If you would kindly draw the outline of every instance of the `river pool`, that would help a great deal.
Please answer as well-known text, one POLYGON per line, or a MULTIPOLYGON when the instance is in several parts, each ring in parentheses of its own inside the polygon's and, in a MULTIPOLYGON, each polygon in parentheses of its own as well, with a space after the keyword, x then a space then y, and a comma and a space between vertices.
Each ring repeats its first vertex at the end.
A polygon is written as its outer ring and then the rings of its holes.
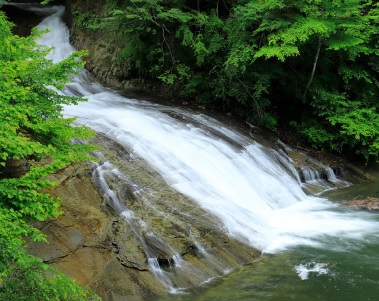
MULTIPOLYGON (((272 255, 263 255, 260 261, 240 268, 227 276, 213 281, 185 294, 171 296, 163 300, 178 301, 234 301, 238 300, 261 301, 284 301, 288 300, 299 301, 305 300, 310 301, 356 301, 379 300, 379 262, 378 258, 379 242, 377 236, 367 237, 363 240, 329 238, 325 237, 331 249, 298 246, 272 255)), ((331 200, 338 201, 356 198, 379 197, 379 176, 376 174, 376 180, 354 185, 350 187, 328 192, 324 196, 331 200)), ((374 219, 379 220, 379 213, 367 213, 374 219)))

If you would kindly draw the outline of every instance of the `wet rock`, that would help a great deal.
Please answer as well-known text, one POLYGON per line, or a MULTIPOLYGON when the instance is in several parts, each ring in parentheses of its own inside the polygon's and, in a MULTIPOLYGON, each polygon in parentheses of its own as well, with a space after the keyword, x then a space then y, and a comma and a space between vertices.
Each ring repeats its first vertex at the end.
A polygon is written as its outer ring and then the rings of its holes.
POLYGON ((375 210, 375 211, 379 210, 379 198, 368 197, 365 199, 356 200, 356 199, 343 202, 342 204, 348 207, 355 209, 360 209, 371 210, 369 211, 375 210))
POLYGON ((96 176, 92 178, 93 168, 91 162, 71 166, 49 177, 60 184, 50 192, 61 199, 61 208, 64 214, 55 220, 36 224, 47 237, 49 244, 29 243, 29 252, 42 258, 46 262, 56 267, 81 284, 92 288, 105 300, 150 300, 168 294, 168 286, 155 276, 148 261, 155 258, 160 268, 170 275, 169 286, 189 288, 194 287, 211 278, 223 275, 241 265, 252 262, 261 253, 246 244, 229 237, 219 220, 201 208, 192 200, 172 189, 147 163, 116 143, 100 135, 95 139, 108 163, 114 164, 123 175, 106 177, 106 182, 110 185, 122 204, 115 206, 108 198, 101 195, 96 184, 96 176))
POLYGON ((80 284, 91 288, 101 296, 103 300, 147 300, 153 296, 162 295, 164 291, 155 278, 149 271, 143 251, 135 240, 131 232, 125 226, 125 220, 112 214, 104 208, 104 200, 93 185, 91 178, 92 163, 84 163, 77 165, 71 166, 49 177, 60 184, 50 192, 61 199, 61 209, 64 213, 59 218, 43 223, 34 224, 47 236, 48 244, 29 242, 28 247, 29 253, 40 257, 46 262, 51 264, 76 280, 80 284))

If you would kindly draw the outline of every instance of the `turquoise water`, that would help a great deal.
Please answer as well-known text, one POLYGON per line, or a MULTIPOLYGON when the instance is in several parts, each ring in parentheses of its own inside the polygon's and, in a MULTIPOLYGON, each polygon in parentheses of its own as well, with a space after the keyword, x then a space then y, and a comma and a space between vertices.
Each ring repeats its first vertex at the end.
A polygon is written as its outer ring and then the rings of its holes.
POLYGON ((357 199, 363 199, 369 197, 375 197, 379 198, 379 172, 375 171, 372 175, 373 179, 366 181, 362 183, 347 187, 336 190, 329 191, 321 195, 328 198, 331 200, 339 202, 346 200, 357 199))
MULTIPOLYGON (((372 235, 359 240, 350 240, 324 237, 324 241, 329 248, 304 247, 300 246, 272 255, 263 255, 260 261, 241 268, 222 278, 216 279, 207 284, 181 295, 173 295, 163 300, 168 301, 255 301, 284 301, 288 300, 297 301, 354 301, 379 300, 379 240, 377 235, 372 235)), ((364 183, 324 194, 331 200, 340 201, 354 198, 379 197, 379 177, 374 181, 364 183)), ((367 218, 379 220, 379 213, 368 213, 367 218)))
POLYGON ((209 286, 188 294, 166 299, 183 301, 190 300, 217 300, 221 301, 232 300, 268 300, 272 301, 299 300, 321 300, 325 301, 334 300, 354 301, 361 300, 379 300, 379 266, 377 252, 379 244, 375 243, 366 246, 355 252, 337 252, 305 248, 298 248, 278 254, 270 258, 263 258, 260 262, 244 267, 222 279, 216 280, 209 286), (307 279, 302 280, 295 268, 301 265, 311 268, 317 265, 324 267, 314 272, 309 272, 307 279))

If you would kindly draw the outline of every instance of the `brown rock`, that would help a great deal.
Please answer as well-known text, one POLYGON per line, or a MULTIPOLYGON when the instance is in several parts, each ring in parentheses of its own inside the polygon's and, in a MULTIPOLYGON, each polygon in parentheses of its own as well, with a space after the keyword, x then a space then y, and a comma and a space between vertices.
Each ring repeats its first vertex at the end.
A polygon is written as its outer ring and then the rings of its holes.
POLYGON ((351 208, 358 209, 375 210, 379 210, 379 198, 377 198, 367 197, 366 199, 356 200, 351 200, 341 203, 344 205, 351 208))
POLYGON ((49 244, 37 243, 29 243, 29 252, 58 268, 81 284, 90 287, 105 300, 151 300, 168 294, 168 286, 190 288, 195 287, 208 279, 223 275, 241 265, 252 262, 260 253, 249 246, 228 236, 219 220, 199 207, 194 201, 175 191, 145 162, 138 158, 130 158, 127 151, 105 137, 98 137, 96 142, 104 147, 104 154, 130 182, 124 182, 108 173, 106 177, 109 186, 119 198, 121 203, 117 206, 108 198, 103 198, 98 191, 92 179, 91 163, 87 163, 71 166, 49 178, 60 184, 50 192, 61 199, 61 208, 64 214, 55 220, 36 224, 47 237, 49 244), (162 284, 154 275, 148 263, 148 257, 157 259, 161 268, 166 270, 170 277, 171 284, 162 284), (140 199, 132 190, 135 185, 145 190, 140 199), (175 269, 174 255, 181 257, 182 268, 175 269), (127 218, 119 213, 126 210, 132 216, 127 218))
POLYGON ((59 218, 43 223, 35 223, 37 227, 47 236, 48 243, 29 243, 28 249, 31 254, 41 257, 44 261, 51 264, 82 285, 91 288, 101 296, 103 300, 146 300, 163 292, 153 275, 148 270, 143 253, 133 249, 138 246, 126 230, 117 231, 114 224, 120 224, 118 228, 125 229, 124 220, 114 216, 104 209, 103 199, 94 186, 91 180, 91 163, 83 163, 78 165, 71 166, 49 178, 60 183, 51 193, 61 199, 61 209, 64 213, 59 218), (118 233, 127 234, 125 240, 130 239, 130 250, 116 239, 118 233), (124 256, 119 258, 119 250, 126 250, 124 256), (137 271, 143 270, 144 274, 137 271))

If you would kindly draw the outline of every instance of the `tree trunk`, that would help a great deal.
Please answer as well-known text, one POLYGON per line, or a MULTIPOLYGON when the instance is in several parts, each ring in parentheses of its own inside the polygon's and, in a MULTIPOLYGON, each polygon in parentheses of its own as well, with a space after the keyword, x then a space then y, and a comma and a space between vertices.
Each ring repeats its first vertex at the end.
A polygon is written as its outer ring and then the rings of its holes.
POLYGON ((303 96, 304 101, 306 97, 306 95, 313 81, 314 76, 315 72, 319 57, 321 48, 322 41, 321 36, 318 41, 318 47, 317 49, 315 58, 311 74, 308 82, 305 88, 305 89, 303 96))

